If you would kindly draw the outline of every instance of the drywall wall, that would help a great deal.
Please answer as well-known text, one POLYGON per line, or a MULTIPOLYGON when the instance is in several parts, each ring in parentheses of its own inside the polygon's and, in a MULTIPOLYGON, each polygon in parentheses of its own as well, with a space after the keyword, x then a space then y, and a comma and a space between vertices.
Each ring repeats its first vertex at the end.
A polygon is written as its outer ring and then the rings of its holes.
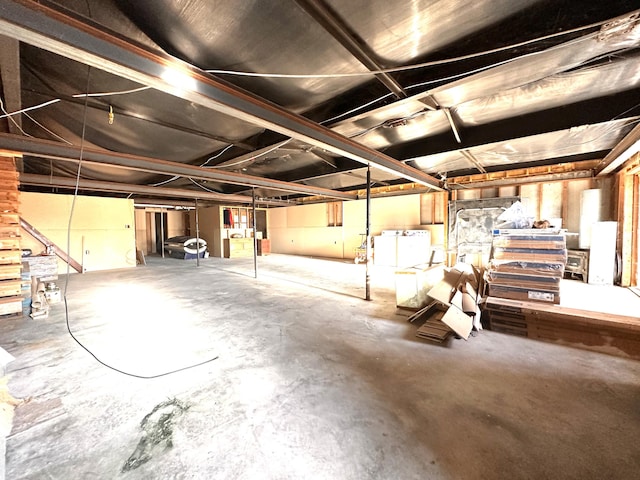
MULTIPOLYGON (((366 200, 342 202, 342 226, 328 226, 327 204, 316 204, 270 209, 268 211, 268 229, 272 252, 279 253, 350 259, 354 257, 355 250, 362 243, 362 235, 366 230, 366 200)), ((371 200, 371 236, 379 235, 382 230, 432 230, 443 241, 444 228, 438 225, 420 225, 420 194, 414 194, 383 198, 375 198, 371 200)))
MULTIPOLYGON (((75 204, 69 239, 71 257, 83 265, 86 271, 102 270, 135 267, 136 263, 135 247, 136 248, 133 200, 82 196, 78 196, 75 204)), ((20 192, 20 216, 65 251, 67 250, 67 232, 73 196, 26 192, 20 192)), ((22 230, 21 248, 31 248, 34 254, 42 253, 44 246, 22 230)), ((66 264, 60 260, 58 264, 60 274, 66 273, 66 264)))
POLYGON ((198 208, 198 232, 196 232, 196 219, 194 210, 189 211, 189 235, 195 237, 196 233, 207 242, 207 248, 211 256, 222 257, 222 243, 221 236, 222 214, 219 206, 213 206, 211 207, 202 207, 198 208))
MULTIPOLYGON (((366 201, 359 200, 343 202, 342 226, 328 227, 327 204, 316 204, 272 209, 268 210, 269 235, 273 253, 281 253, 344 258, 353 258, 355 249, 361 244, 361 234, 365 233, 366 201)), ((458 200, 513 196, 518 193, 526 209, 537 219, 562 219, 562 226, 570 232, 579 232, 581 191, 591 188, 601 188, 605 193, 602 202, 603 220, 611 219, 613 215, 612 206, 613 184, 610 178, 600 179, 581 179, 476 189, 468 188, 456 190, 458 200)), ((425 208, 433 209, 432 204, 419 194, 392 197, 372 199, 371 226, 371 236, 377 235, 383 230, 394 230, 420 229, 432 231, 432 245, 445 245, 445 227, 440 224, 422 225, 421 221, 434 217, 439 221, 445 214, 424 212, 425 208)), ((446 208, 446 202, 439 200, 437 210, 446 208)))
POLYGON ((187 234, 187 214, 183 211, 169 210, 166 211, 167 217, 167 238, 171 238, 177 236, 183 236, 187 234))

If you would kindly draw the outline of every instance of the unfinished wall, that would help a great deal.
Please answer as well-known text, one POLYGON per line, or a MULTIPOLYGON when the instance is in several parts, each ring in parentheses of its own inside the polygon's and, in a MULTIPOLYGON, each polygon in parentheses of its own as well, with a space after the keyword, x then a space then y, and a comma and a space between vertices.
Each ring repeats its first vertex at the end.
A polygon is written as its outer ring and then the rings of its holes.
POLYGON ((155 242, 155 213, 162 213, 166 214, 166 220, 167 238, 179 236, 187 235, 187 226, 188 220, 187 213, 183 211, 170 210, 155 208, 135 208, 135 217, 136 249, 141 250, 146 255, 153 253, 161 253, 156 251, 155 242))
POLYGON ((183 236, 187 234, 187 227, 188 219, 186 211, 171 210, 166 211, 167 215, 167 238, 171 238, 177 236, 183 236))
MULTIPOLYGON (((272 209, 268 210, 269 235, 274 253, 280 253, 342 258, 353 258, 355 249, 361 244, 360 234, 365 234, 365 200, 343 202, 342 226, 328 226, 327 204, 316 204, 272 209)), ((496 187, 478 188, 467 187, 451 192, 458 200, 520 196, 525 207, 537 219, 561 219, 562 227, 577 234, 580 223, 580 197, 584 190, 595 188, 602 189, 601 214, 603 220, 615 220, 614 180, 609 177, 601 179, 581 179, 508 185, 496 187)), ((372 198, 371 236, 379 235, 382 230, 396 230, 418 229, 431 231, 432 245, 446 245, 445 228, 441 222, 445 222, 446 200, 442 198, 425 199, 425 194, 413 194, 384 198, 372 198)), ((577 236, 572 236, 573 241, 577 242, 577 236)))
MULTIPOLYGON (((77 196, 71 227, 70 244, 70 256, 83 265, 86 271, 102 270, 135 267, 136 263, 135 248, 136 248, 133 200, 82 196, 77 196)), ((20 192, 20 216, 64 250, 67 250, 67 229, 73 196, 67 195, 20 192)), ((44 246, 22 230, 22 248, 32 248, 34 254, 42 253, 44 246)), ((59 260, 58 265, 60 274, 66 273, 66 264, 59 260)))
POLYGON ((135 229, 135 233, 136 249, 142 251, 144 255, 148 255, 147 240, 147 236, 146 213, 144 209, 134 209, 135 229))
MULTIPOLYGON (((355 249, 361 244, 361 236, 366 230, 366 200, 342 202, 342 226, 328 226, 327 204, 316 204, 270 209, 268 211, 268 229, 272 252, 279 253, 338 258, 353 258, 355 249)), ((372 198, 371 203, 371 236, 379 235, 382 230, 432 230, 432 234, 444 243, 443 236, 444 228, 439 225, 421 225, 421 194, 413 194, 384 198, 372 198)))
MULTIPOLYGON (((222 253, 221 226, 222 219, 221 218, 222 214, 219 206, 214 206, 210 207, 198 207, 198 230, 199 238, 204 239, 207 243, 207 248, 212 256, 221 257, 222 253)), ((195 210, 189 211, 189 235, 196 238, 196 233, 195 210)))

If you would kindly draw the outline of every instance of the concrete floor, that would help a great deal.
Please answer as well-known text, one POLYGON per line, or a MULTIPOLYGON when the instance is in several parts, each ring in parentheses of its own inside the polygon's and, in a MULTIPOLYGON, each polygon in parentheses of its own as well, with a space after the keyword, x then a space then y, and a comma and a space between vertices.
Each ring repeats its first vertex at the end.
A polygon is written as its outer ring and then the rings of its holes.
POLYGON ((468 341, 454 340, 447 346, 437 346, 415 337, 415 329, 395 307, 392 275, 373 269, 373 302, 363 302, 364 265, 274 255, 259 258, 259 280, 252 278, 253 260, 205 259, 197 270, 192 261, 150 258, 147 267, 71 276, 68 293, 71 329, 102 361, 138 375, 153 375, 218 356, 216 360, 176 374, 150 380, 129 377, 103 367, 73 342, 66 330, 63 305, 55 305, 47 320, 21 319, 0 323, 0 344, 17 358, 8 368, 11 394, 32 399, 17 408, 13 430, 7 442, 7 479, 184 479, 625 479, 638 478, 640 462, 640 362, 486 331, 468 341), (151 425, 160 426, 165 440, 153 447, 151 425), (165 406, 141 424, 155 407, 175 398, 179 406, 165 406), (125 464, 138 467, 123 471, 125 464))

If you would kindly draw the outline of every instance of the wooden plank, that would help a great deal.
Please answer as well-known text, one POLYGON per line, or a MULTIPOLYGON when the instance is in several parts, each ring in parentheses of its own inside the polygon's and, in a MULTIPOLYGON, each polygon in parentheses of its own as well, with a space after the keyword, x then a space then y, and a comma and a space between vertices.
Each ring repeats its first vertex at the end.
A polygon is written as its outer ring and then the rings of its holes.
POLYGON ((19 267, 21 264, 22 259, 20 250, 0 250, 0 264, 2 265, 17 264, 19 267))
POLYGON ((561 216, 563 220, 563 226, 564 228, 566 223, 569 216, 569 211, 568 207, 569 203, 568 187, 568 183, 565 179, 562 183, 561 207, 561 216))
POLYGON ((621 175, 621 188, 619 204, 619 216, 618 223, 621 227, 620 237, 621 241, 622 274, 621 281, 621 286, 631 286, 633 267, 633 193, 633 176, 629 175, 621 175))
POLYGON ((631 277, 630 284, 638 286, 638 257, 640 250, 640 235, 637 230, 640 229, 640 175, 635 175, 633 175, 633 192, 632 213, 633 223, 632 228, 631 267, 631 277))
POLYGON ((0 226, 19 225, 20 221, 19 214, 15 213, 0 213, 0 226))
POLYGON ((20 250, 21 245, 20 244, 20 237, 11 237, 9 238, 0 238, 0 250, 20 250))
POLYGON ((492 311, 503 311, 527 315, 527 314, 542 316, 554 321, 564 321, 586 326, 602 326, 608 328, 617 327, 631 331, 635 331, 640 332, 640 317, 634 316, 629 316, 583 310, 571 308, 560 305, 553 305, 542 303, 527 302, 493 297, 487 297, 485 304, 486 308, 492 311))
POLYGON ((6 172, 6 171, 2 173, 0 180, 0 189, 4 191, 13 190, 18 191, 20 182, 19 181, 19 172, 6 172))
POLYGON ((11 171, 15 171, 16 170, 15 165, 15 159, 11 156, 0 156, 0 171, 5 170, 11 171))
POLYGON ((22 297, 18 296, 10 296, 8 297, 0 298, 0 315, 4 315, 22 312, 22 297))
POLYGON ((8 265, 0 265, 0 280, 17 279, 21 279, 21 270, 22 266, 15 264, 8 265))
POLYGON ((0 199, 0 211, 5 212, 17 212, 19 209, 19 202, 17 199, 15 200, 0 199))
POLYGON ((17 296, 21 295, 22 284, 21 280, 4 280, 0 282, 0 297, 17 296))

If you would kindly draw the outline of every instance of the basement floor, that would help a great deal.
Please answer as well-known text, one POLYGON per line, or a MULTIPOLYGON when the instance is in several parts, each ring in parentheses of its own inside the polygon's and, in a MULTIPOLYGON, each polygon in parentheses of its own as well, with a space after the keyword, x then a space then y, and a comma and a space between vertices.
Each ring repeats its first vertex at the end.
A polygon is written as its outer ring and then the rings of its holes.
POLYGON ((205 259, 197 269, 193 262, 149 257, 147 267, 70 276, 67 295, 70 327, 78 339, 102 361, 118 369, 147 377, 217 358, 199 366, 154 379, 134 378, 104 367, 74 342, 66 330, 63 304, 54 305, 47 320, 16 319, 0 322, 0 344, 17 359, 8 366, 9 389, 14 397, 30 399, 16 408, 13 429, 7 440, 6 479, 167 479, 538 479, 637 478, 640 465, 640 363, 636 361, 487 331, 442 347, 414 337, 416 326, 406 322, 407 313, 396 310, 392 271, 372 267, 372 302, 364 302, 364 266, 336 261, 274 255, 259 258, 259 279, 253 278, 253 259, 205 259))

